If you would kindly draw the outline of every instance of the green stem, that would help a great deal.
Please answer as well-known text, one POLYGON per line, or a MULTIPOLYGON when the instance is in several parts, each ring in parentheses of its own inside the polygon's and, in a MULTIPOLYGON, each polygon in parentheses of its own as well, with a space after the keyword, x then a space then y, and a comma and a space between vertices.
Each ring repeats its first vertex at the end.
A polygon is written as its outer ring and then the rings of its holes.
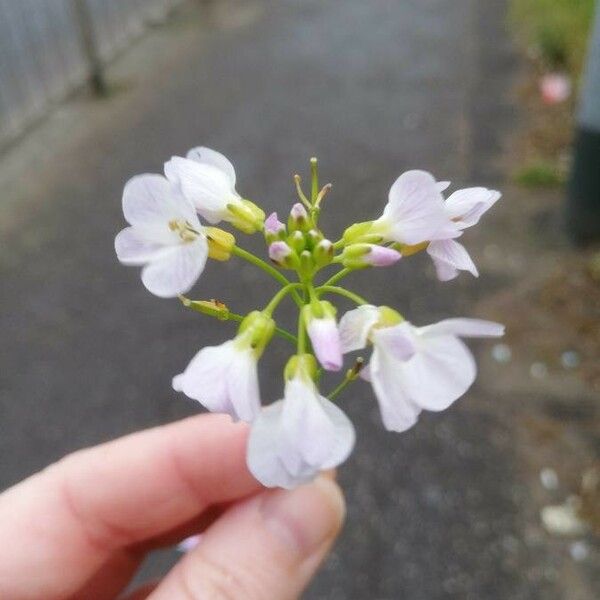
POLYGON ((344 288, 339 287, 335 286, 325 285, 317 288, 316 289, 317 294, 327 293, 331 293, 343 296, 349 299, 354 302, 358 305, 368 304, 368 301, 363 297, 344 288))
POLYGON ((279 304, 285 297, 287 295, 297 288, 304 288, 304 285, 301 283, 290 283, 283 287, 276 293, 263 310, 263 312, 269 316, 271 316, 273 312, 279 304))
POLYGON ((300 311, 298 319, 298 324, 297 347, 297 354, 306 354, 306 331, 303 318, 302 311, 300 311))
MULTIPOLYGON (((231 253, 258 267, 270 275, 285 287, 291 283, 281 272, 250 252, 243 249, 236 245, 234 245, 231 253)), ((291 293, 299 307, 302 305, 302 301, 294 289, 291 293)))
POLYGON ((338 282, 352 272, 352 269, 346 268, 339 270, 336 274, 335 274, 328 280, 324 283, 322 287, 325 286, 331 286, 338 282))
POLYGON ((342 381, 327 397, 330 401, 331 400, 335 399, 344 388, 355 379, 351 378, 345 377, 342 381))

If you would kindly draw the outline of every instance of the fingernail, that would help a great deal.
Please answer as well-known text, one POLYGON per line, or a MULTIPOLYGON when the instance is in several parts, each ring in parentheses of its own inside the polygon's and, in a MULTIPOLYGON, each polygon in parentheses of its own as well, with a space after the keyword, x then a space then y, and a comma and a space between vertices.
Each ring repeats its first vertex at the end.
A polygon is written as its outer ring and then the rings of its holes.
POLYGON ((335 482, 328 478, 320 477, 313 482, 290 491, 277 490, 265 497, 261 509, 266 526, 275 537, 301 560, 310 556, 328 540, 334 537, 340 529, 345 513, 345 503, 340 489, 335 482))

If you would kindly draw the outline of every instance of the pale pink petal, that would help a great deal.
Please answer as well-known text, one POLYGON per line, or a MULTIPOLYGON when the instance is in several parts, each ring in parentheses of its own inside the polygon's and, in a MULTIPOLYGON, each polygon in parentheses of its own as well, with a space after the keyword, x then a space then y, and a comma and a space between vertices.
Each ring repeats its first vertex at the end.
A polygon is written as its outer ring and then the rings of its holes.
POLYGON ((401 373, 398 367, 398 361, 393 359, 391 355, 375 346, 369 366, 369 372, 371 383, 377 399, 385 428, 391 431, 403 432, 410 428, 417 422, 421 409, 414 404, 404 388, 401 373))
POLYGON ((142 282, 149 291, 157 296, 165 298, 178 296, 187 292, 191 289, 204 269, 208 254, 208 245, 205 237, 199 237, 195 241, 171 247, 157 259, 147 264, 142 271, 142 282))
POLYGON ((275 241, 269 245, 268 251, 269 257, 271 260, 277 263, 281 263, 293 252, 287 243, 283 241, 275 241))
POLYGON ((372 328, 379 319, 379 309, 372 305, 363 305, 355 309, 346 312, 342 317, 339 324, 339 328, 342 352, 347 353, 364 348, 367 345, 368 337, 372 328))
POLYGON ((451 218, 456 221, 461 228, 469 227, 477 224, 483 214, 488 210, 500 199, 501 195, 499 192, 481 187, 475 187, 458 190, 449 196, 445 204, 446 209, 451 218))
POLYGON ((468 348, 457 337, 450 335, 431 336, 423 339, 419 346, 419 350, 407 363, 400 363, 398 376, 402 377, 403 387, 406 393, 415 405, 428 410, 437 411, 446 409, 457 399, 465 393, 474 381, 476 374, 476 366, 472 355, 468 348))
POLYGON ((148 240, 137 228, 130 226, 119 232, 115 238, 115 250, 119 261, 125 265, 141 266, 153 260, 159 259, 166 252, 170 252, 170 247, 148 240))
POLYGON ((381 223, 389 228, 388 237, 396 242, 412 245, 427 241, 449 220, 443 206, 443 198, 432 175, 423 171, 408 171, 400 176, 392 186, 390 190, 388 203, 381 218, 375 222, 376 226, 381 223))
POLYGON ((415 328, 405 321, 397 325, 374 330, 373 335, 373 343, 381 350, 396 360, 403 362, 408 361, 418 350, 416 343, 417 339, 415 333, 415 328))
POLYGON ((186 156, 189 159, 199 163, 210 165, 219 169, 227 176, 230 182, 231 186, 235 188, 236 182, 236 175, 234 166, 224 155, 216 151, 206 147, 195 147, 188 152, 186 156))
MULTIPOLYGON (((169 233, 168 222, 174 219, 181 219, 188 222, 195 227, 200 225, 192 206, 166 178, 157 174, 143 174, 132 178, 125 185, 122 201, 123 214, 128 223, 137 227, 149 227, 154 228, 158 225, 164 232, 169 233)), ((169 236, 168 241, 173 236, 169 236)))
POLYGON ((284 230, 285 230, 285 226, 278 218, 277 212, 273 212, 265 219, 264 226, 265 233, 275 235, 284 230))
POLYGON ((190 398, 199 402, 211 412, 235 414, 228 396, 227 383, 227 369, 230 363, 234 349, 232 340, 218 346, 206 347, 200 350, 189 363, 184 372, 173 379, 173 387, 176 391, 180 391, 190 398))
POLYGON ((316 356, 321 365, 328 371, 336 371, 340 370, 343 363, 340 338, 339 332, 334 318, 324 318, 314 318, 310 319, 307 325, 307 330, 316 356))
POLYGON ((454 240, 439 240, 429 243, 427 250, 428 254, 433 258, 438 277, 442 281, 446 281, 455 277, 457 270, 467 270, 475 276, 479 275, 476 267, 465 248, 459 243, 454 240))
POLYGON ((170 181, 179 186, 184 196, 193 203, 196 210, 208 221, 213 224, 217 223, 228 215, 227 204, 239 201, 239 196, 232 185, 228 176, 221 170, 209 164, 199 163, 193 160, 179 157, 174 157, 165 164, 165 174, 170 181))
POLYGON ((437 335, 450 334, 465 337, 480 337, 484 338, 491 337, 500 337, 504 335, 505 328, 504 325, 494 322, 485 320, 465 318, 452 318, 443 320, 439 322, 425 327, 419 328, 419 333, 423 335, 437 335))
POLYGON ((402 254, 392 248, 382 247, 384 246, 371 245, 370 251, 363 257, 366 264, 377 267, 383 267, 390 266, 402 258, 402 254))
POLYGON ((436 184, 437 189, 439 192, 443 192, 450 187, 451 183, 450 181, 438 181, 436 184))
POLYGON ((234 421, 239 419, 243 421, 250 422, 254 420, 260 411, 260 402, 259 387, 257 371, 257 363, 251 348, 236 351, 232 358, 227 371, 227 389, 231 405, 233 406, 235 413, 234 421))

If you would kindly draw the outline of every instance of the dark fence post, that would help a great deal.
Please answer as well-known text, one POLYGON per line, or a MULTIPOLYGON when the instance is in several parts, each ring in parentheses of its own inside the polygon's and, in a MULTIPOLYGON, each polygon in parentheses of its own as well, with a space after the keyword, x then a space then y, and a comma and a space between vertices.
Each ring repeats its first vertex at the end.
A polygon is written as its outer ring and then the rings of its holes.
POLYGON ((87 0, 73 0, 74 9, 83 49, 88 63, 89 73, 89 82, 94 92, 98 95, 105 95, 108 88, 104 74, 104 68, 99 53, 97 41, 87 0))

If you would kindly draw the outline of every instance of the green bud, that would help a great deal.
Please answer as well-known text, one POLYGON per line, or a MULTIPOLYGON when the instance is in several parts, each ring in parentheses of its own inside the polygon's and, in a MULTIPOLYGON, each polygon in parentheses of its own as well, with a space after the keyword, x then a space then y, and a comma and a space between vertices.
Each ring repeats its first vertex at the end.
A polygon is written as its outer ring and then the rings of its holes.
POLYGON ((261 356, 266 346, 272 337, 275 330, 275 321, 269 316, 260 311, 251 311, 244 319, 241 323, 236 338, 237 343, 250 346, 254 351, 257 358, 261 356))
POLYGON ((299 254, 304 251, 306 246, 306 242, 304 234, 301 231, 297 230, 292 233, 292 234, 288 236, 288 245, 292 248, 299 254))
POLYGON ((314 381, 317 375, 318 368, 315 357, 311 354, 299 354, 291 357, 286 364, 284 371, 284 379, 287 381, 299 376, 308 378, 314 381))
POLYGON ((373 221, 368 221, 366 222, 356 223, 352 225, 345 230, 343 234, 343 239, 345 244, 355 243, 367 234, 372 227, 373 221))
POLYGON ((315 246, 312 253, 315 264, 319 267, 321 267, 331 263, 334 255, 334 248, 331 240, 323 239, 315 246))
POLYGON ((255 204, 248 200, 242 199, 227 205, 227 209, 230 214, 229 221, 233 226, 247 234, 251 234, 263 229, 265 217, 265 212, 255 204))
POLYGON ((288 220, 288 227, 289 231, 294 231, 298 230, 304 232, 308 231, 312 227, 312 223, 304 205, 300 203, 295 203, 292 208, 288 220))
POLYGON ((306 234, 306 242, 307 248, 311 250, 323 239, 323 235, 318 231, 314 229, 310 229, 306 234))

